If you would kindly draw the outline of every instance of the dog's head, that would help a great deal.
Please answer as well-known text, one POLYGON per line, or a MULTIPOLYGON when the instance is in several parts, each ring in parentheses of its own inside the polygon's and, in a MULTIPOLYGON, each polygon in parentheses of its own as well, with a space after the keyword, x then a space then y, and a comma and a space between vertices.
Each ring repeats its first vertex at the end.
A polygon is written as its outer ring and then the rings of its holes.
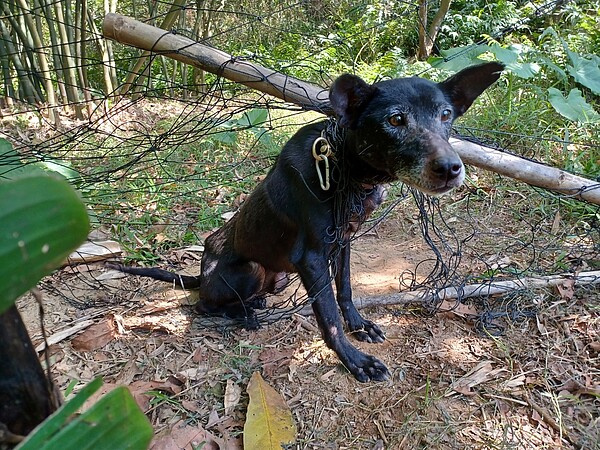
POLYGON ((330 101, 338 119, 339 125, 346 129, 347 151, 353 152, 350 156, 366 166, 365 173, 375 174, 382 180, 400 180, 428 194, 441 194, 461 185, 465 175, 463 163, 448 141, 453 121, 464 114, 478 96, 499 78, 504 66, 496 61, 466 68, 443 82, 436 83, 418 77, 387 80, 370 85, 357 76, 346 74, 336 79, 330 90, 330 101))

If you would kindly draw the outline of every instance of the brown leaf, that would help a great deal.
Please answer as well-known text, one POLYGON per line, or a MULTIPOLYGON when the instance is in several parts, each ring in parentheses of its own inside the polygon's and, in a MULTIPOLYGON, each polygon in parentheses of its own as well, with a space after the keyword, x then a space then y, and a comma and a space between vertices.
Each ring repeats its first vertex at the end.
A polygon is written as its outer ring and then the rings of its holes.
POLYGON ((226 415, 230 415, 238 404, 240 400, 242 388, 237 384, 230 378, 227 381, 224 397, 224 406, 226 415))
POLYGON ((454 300, 444 300, 440 306, 440 311, 446 311, 455 315, 462 318, 467 318, 477 316, 478 312, 474 305, 466 304, 461 303, 454 300))
POLYGON ((97 350, 103 347, 117 336, 116 326, 115 325, 113 315, 105 317, 101 322, 91 326, 86 330, 74 338, 71 342, 74 349, 78 351, 92 351, 97 350))
POLYGON ((287 367, 293 354, 293 349, 286 349, 282 350, 272 347, 263 349, 258 357, 260 362, 262 363, 263 372, 266 376, 271 377, 282 367, 287 367))
POLYGON ((497 377, 499 373, 506 371, 505 368, 493 369, 491 361, 482 361, 468 373, 452 384, 450 388, 454 391, 466 395, 471 395, 471 389, 476 386, 497 377))
POLYGON ((150 445, 150 450, 182 450, 180 449, 191 450, 201 448, 204 450, 225 450, 226 447, 221 445, 222 440, 214 436, 199 425, 192 426, 186 425, 184 421, 180 421, 154 438, 150 445))
POLYGON ((571 279, 566 279, 561 281, 561 283, 557 284, 556 287, 561 299, 566 300, 571 300, 574 295, 574 289, 575 281, 571 279))

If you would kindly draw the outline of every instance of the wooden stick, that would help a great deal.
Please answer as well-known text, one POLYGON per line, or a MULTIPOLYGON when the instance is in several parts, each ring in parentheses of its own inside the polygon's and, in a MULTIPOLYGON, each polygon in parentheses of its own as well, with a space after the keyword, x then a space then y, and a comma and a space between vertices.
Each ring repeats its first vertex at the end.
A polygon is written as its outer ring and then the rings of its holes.
MULTIPOLYGON (((305 109, 318 111, 327 115, 333 115, 329 102, 327 89, 285 75, 251 62, 233 56, 180 35, 175 34, 118 14, 110 13, 105 16, 103 27, 103 36, 131 46, 167 56, 210 72, 300 106, 305 109)), ((594 181, 573 175, 567 172, 487 147, 457 139, 452 139, 451 143, 463 160, 468 164, 486 169, 542 188, 549 189, 600 205, 600 184, 594 181)))
POLYGON ((465 163, 501 174, 527 183, 534 186, 556 191, 581 200, 585 200, 592 203, 600 204, 600 183, 581 177, 577 176, 556 168, 522 158, 518 156, 474 143, 454 138, 450 138, 450 143, 465 163))
POLYGON ((572 280, 579 284, 600 284, 600 271, 575 273, 568 273, 557 275, 534 277, 512 280, 506 280, 486 283, 467 285, 461 288, 452 287, 436 290, 431 289, 360 298, 355 297, 354 302, 358 309, 380 305, 390 305, 433 302, 437 300, 455 300, 459 298, 482 297, 503 294, 515 291, 555 287, 568 280, 572 280))
POLYGON ((109 13, 105 17, 103 24, 103 36, 131 46, 166 56, 218 75, 281 99, 298 105, 308 110, 317 110, 326 114, 331 114, 328 97, 328 90, 296 79, 259 65, 232 56, 224 52, 184 37, 144 23, 128 17, 113 13, 109 13))
MULTIPOLYGON (((574 281, 579 285, 594 284, 600 284, 600 271, 575 273, 567 273, 558 275, 544 276, 469 285, 459 288, 451 287, 438 290, 428 289, 406 292, 394 293, 385 295, 361 297, 354 296, 354 302, 357 309, 385 305, 398 305, 431 303, 441 300, 449 301, 467 298, 503 294, 516 291, 555 287, 565 281, 574 281)), ((194 319, 195 326, 202 329, 218 324, 222 326, 238 326, 240 322, 236 320, 211 317, 200 316, 194 319)), ((267 322, 275 322, 290 315, 289 310, 277 309, 268 312, 267 322)), ((312 308, 308 305, 294 312, 294 314, 309 316, 313 314, 312 308)))

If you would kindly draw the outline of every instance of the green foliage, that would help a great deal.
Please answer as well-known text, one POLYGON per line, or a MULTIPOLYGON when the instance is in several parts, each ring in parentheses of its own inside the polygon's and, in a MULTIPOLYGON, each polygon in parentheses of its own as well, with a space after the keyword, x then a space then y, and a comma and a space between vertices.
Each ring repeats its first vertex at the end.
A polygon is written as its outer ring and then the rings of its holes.
POLYGON ((90 397, 95 392, 101 387, 102 383, 101 379, 96 379, 88 384, 72 399, 66 403, 36 429, 18 446, 16 450, 51 450, 55 449, 68 450, 108 450, 119 449, 142 450, 147 449, 153 436, 153 430, 148 420, 136 403, 131 394, 126 387, 119 387, 105 395, 89 409, 77 416, 76 413, 90 397))
POLYGON ((41 176, 28 176, 9 181, 0 182, 0 312, 9 307, 16 298, 35 286, 39 280, 61 264, 70 253, 87 238, 89 222, 86 210, 80 198, 66 181, 42 174, 41 176))
POLYGON ((570 91, 566 98, 558 89, 552 87, 548 89, 548 95, 549 101, 555 110, 564 117, 570 120, 582 123, 595 123, 600 121, 600 114, 597 113, 590 104, 586 102, 580 90, 575 88, 570 91))

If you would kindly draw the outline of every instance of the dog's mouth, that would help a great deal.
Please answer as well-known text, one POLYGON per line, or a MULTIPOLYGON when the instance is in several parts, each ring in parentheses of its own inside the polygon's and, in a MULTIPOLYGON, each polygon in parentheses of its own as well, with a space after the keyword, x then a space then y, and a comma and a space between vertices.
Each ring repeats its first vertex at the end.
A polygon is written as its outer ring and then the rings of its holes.
POLYGON ((399 177, 401 181, 410 186, 417 189, 422 192, 429 195, 436 196, 442 195, 451 191, 456 188, 460 187, 463 183, 464 179, 464 168, 459 177, 456 177, 450 180, 444 181, 437 179, 427 179, 427 177, 421 177, 417 178, 409 177, 399 177))

